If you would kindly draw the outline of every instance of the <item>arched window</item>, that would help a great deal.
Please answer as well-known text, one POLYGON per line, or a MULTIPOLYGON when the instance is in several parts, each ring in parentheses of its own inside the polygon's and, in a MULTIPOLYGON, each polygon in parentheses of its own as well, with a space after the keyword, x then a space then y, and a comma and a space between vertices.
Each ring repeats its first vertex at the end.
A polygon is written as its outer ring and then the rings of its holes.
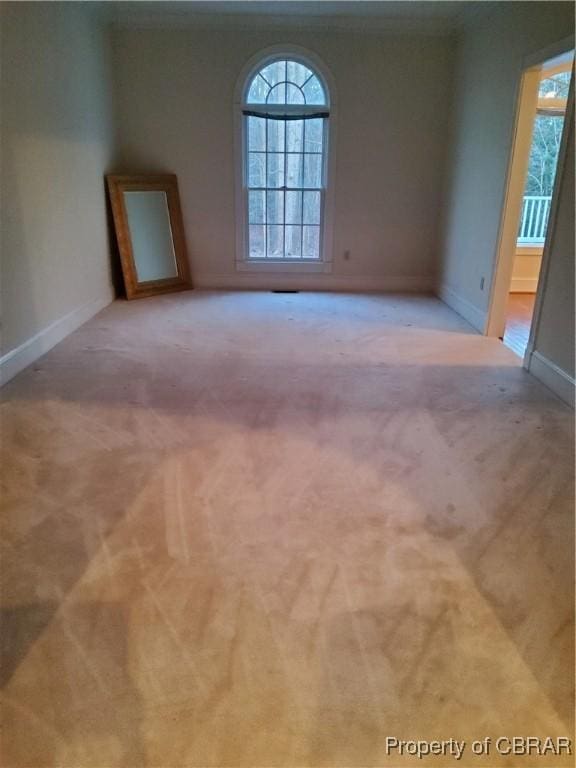
POLYGON ((325 192, 326 188, 328 127, 330 112, 329 96, 326 84, 309 64, 285 55, 272 58, 251 74, 244 86, 241 107, 244 124, 243 159, 243 182, 246 260, 254 262, 321 262, 322 256, 325 192))

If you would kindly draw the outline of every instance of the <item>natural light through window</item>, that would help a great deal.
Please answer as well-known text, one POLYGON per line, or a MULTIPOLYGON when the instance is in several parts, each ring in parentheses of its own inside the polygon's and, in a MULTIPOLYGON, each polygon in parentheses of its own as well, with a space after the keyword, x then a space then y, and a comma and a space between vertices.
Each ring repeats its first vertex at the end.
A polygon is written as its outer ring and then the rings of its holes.
POLYGON ((571 74, 570 64, 566 64, 566 70, 546 74, 540 79, 538 95, 537 112, 534 120, 531 146, 517 241, 518 246, 537 247, 542 248, 545 240, 550 212, 556 170, 559 154, 571 74))
POLYGON ((317 74, 303 63, 282 58, 267 64, 252 77, 247 87, 243 110, 245 125, 245 193, 247 197, 247 252, 249 260, 276 260, 317 261, 321 260, 326 164, 326 151, 329 111, 327 93, 317 74))

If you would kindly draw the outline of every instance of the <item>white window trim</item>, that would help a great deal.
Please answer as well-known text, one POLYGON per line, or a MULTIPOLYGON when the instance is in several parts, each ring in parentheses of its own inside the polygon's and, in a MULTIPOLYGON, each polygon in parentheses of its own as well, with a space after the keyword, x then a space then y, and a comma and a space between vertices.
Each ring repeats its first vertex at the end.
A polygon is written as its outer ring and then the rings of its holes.
MULTIPOLYGON (((332 271, 334 232, 336 120, 337 115, 336 92, 334 80, 324 63, 313 53, 304 48, 291 44, 272 46, 261 51, 250 59, 243 68, 237 81, 234 97, 234 148, 235 182, 236 250, 236 269, 243 272, 304 273, 328 273, 332 271), (295 60, 311 68, 318 76, 327 94, 330 114, 325 153, 325 181, 323 223, 321 235, 321 251, 319 260, 294 259, 258 260, 249 258, 247 244, 247 219, 245 165, 245 146, 247 138, 243 113, 245 93, 252 76, 271 61, 280 57, 295 60)), ((314 106, 310 111, 318 111, 323 107, 314 106)))

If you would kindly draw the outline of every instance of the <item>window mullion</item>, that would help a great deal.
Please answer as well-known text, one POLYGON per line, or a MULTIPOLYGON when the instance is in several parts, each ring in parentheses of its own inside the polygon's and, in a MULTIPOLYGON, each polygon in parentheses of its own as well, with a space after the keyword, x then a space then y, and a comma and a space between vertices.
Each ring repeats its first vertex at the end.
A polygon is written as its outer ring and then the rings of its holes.
POLYGON ((301 170, 302 175, 301 178, 302 189, 301 198, 301 258, 303 258, 303 239, 304 223, 303 219, 304 199, 304 154, 305 149, 306 133, 306 120, 304 120, 303 123, 302 141, 301 170))
POLYGON ((287 150, 287 121, 284 120, 283 130, 284 128, 283 146, 284 152, 283 163, 284 167, 283 180, 283 253, 283 257, 286 258, 286 215, 287 175, 287 150))
POLYGON ((265 119, 265 170, 264 182, 265 184, 264 201, 264 216, 265 238, 265 258, 268 258, 268 197, 267 199, 268 191, 268 120, 265 119))
MULTIPOLYGON (((273 262, 283 260, 317 261, 323 252, 322 243, 326 197, 327 151, 327 129, 330 110, 328 97, 311 99, 321 104, 307 104, 305 96, 302 104, 293 89, 288 93, 288 59, 279 56, 273 63, 275 67, 270 70, 274 76, 270 79, 260 72, 256 74, 260 81, 250 91, 248 97, 244 96, 240 105, 241 114, 245 116, 247 130, 244 136, 244 148, 248 161, 244 166, 244 171, 247 175, 245 207, 248 233, 248 258, 259 256, 273 262), (304 223, 305 193, 319 192, 319 222, 313 226, 304 223), (300 193, 300 253, 298 254, 295 232, 291 229, 289 238, 287 227, 297 225, 297 211, 292 207, 291 224, 287 224, 288 204, 288 190, 292 194, 300 193), (289 152, 288 141, 288 121, 301 120, 301 148, 291 147, 295 152, 289 152), (262 220, 265 230, 262 244, 256 224, 252 227, 250 213, 251 197, 254 192, 254 206, 262 202, 262 220), (312 187, 305 180, 307 154, 312 154, 314 161, 311 165, 309 182, 317 171, 321 172, 318 184, 312 187), (275 144, 270 149, 271 133, 274 128, 274 137, 279 141, 280 126, 275 123, 281 120, 283 137, 282 161, 274 151, 280 148, 275 144), (254 160, 254 175, 264 170, 263 186, 250 186, 251 160, 254 160), (294 159, 290 162, 295 174, 300 176, 299 186, 288 185, 288 156, 294 159), (270 217, 275 210, 274 220, 278 217, 277 194, 283 192, 282 221, 272 224, 270 217), (309 246, 319 241, 304 259, 304 226, 309 226, 309 246), (322 124, 320 152, 314 139, 310 146, 310 152, 306 151, 308 133, 315 137, 322 124), (270 227, 282 225, 282 249, 277 248, 280 239, 277 232, 269 233, 270 227), (278 81, 273 102, 268 104, 274 81, 278 81), (262 154, 259 154, 262 126, 265 144, 262 154), (250 146, 251 127, 253 129, 254 151, 251 155, 250 146), (276 195, 270 207, 268 197, 271 192, 276 195), (263 255, 257 246, 258 240, 264 247, 263 255), (283 174, 283 185, 278 185, 281 170, 283 174), (269 97, 263 97, 263 83, 269 97), (255 199, 261 191, 263 199, 255 199), (307 126, 309 118, 316 121, 307 126), (248 103, 253 98, 260 103, 248 103), (264 168, 259 164, 264 161, 264 168)), ((315 79, 315 73, 310 71, 302 84, 291 83, 302 92, 315 79)), ((312 221, 316 222, 316 193, 313 207, 309 200, 308 211, 310 215, 315 211, 312 221)), ((316 97, 323 95, 314 84, 310 92, 316 97)), ((254 215, 254 221, 261 220, 254 215)), ((296 198, 293 205, 298 206, 296 198)))

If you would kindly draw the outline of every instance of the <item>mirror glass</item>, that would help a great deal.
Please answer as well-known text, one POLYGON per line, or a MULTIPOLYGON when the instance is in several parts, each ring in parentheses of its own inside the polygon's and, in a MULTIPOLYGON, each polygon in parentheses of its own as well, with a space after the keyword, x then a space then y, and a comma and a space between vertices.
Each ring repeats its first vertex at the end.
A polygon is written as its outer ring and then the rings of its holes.
POLYGON ((173 243, 166 192, 162 191, 124 191, 123 194, 138 282, 145 282, 177 277, 178 272, 173 243))

